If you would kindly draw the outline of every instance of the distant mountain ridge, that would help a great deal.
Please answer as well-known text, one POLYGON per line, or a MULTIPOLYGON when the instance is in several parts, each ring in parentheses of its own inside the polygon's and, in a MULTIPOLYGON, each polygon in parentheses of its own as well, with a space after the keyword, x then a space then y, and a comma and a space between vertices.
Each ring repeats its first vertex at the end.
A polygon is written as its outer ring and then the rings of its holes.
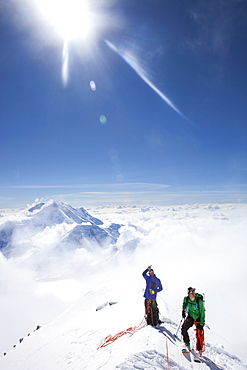
POLYGON ((62 224, 73 226, 70 230, 61 235, 61 239, 55 249, 59 250, 60 241, 64 250, 69 243, 69 250, 73 243, 73 249, 83 248, 85 241, 96 243, 100 246, 116 243, 119 236, 119 230, 122 225, 116 224, 111 224, 108 228, 104 228, 101 220, 90 215, 83 207, 75 208, 68 204, 51 200, 45 203, 41 202, 36 204, 23 212, 20 212, 19 218, 13 220, 9 220, 0 224, 0 250, 7 258, 14 253, 18 253, 16 244, 20 244, 22 237, 27 240, 33 238, 35 234, 42 232, 47 228, 55 228, 62 224))
POLYGON ((100 220, 91 216, 83 207, 78 208, 74 208, 70 205, 62 202, 51 201, 47 203, 39 203, 33 207, 28 210, 29 214, 28 216, 32 218, 33 221, 36 226, 50 226, 63 223, 63 222, 70 223, 74 223, 81 224, 87 222, 91 223, 93 225, 103 225, 103 222, 100 220))

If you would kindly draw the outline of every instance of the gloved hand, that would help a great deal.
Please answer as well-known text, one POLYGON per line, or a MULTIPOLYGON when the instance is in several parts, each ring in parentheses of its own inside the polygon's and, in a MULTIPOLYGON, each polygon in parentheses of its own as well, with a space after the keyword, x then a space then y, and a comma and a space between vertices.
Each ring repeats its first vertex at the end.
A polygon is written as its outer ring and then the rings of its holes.
POLYGON ((197 329, 202 330, 203 330, 203 324, 202 326, 199 322, 196 326, 197 329))
POLYGON ((185 318, 186 316, 186 311, 184 310, 182 310, 182 317, 185 318))

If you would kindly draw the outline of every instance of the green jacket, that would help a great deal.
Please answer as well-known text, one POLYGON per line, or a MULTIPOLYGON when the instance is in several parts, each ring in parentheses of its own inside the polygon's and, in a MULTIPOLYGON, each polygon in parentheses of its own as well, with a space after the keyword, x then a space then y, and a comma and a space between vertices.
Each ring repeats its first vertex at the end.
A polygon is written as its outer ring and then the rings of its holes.
POLYGON ((204 305, 202 299, 199 298, 200 294, 196 293, 195 296, 195 300, 193 301, 190 300, 188 296, 184 297, 183 304, 182 308, 196 321, 203 325, 205 324, 205 312, 204 305))

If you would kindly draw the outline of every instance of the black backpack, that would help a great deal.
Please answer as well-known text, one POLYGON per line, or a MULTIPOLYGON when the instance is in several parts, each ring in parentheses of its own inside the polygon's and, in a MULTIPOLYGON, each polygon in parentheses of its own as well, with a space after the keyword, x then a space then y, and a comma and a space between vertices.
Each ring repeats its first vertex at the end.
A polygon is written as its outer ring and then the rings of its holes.
MULTIPOLYGON (((203 303, 204 306, 204 295, 197 293, 196 294, 196 302, 199 306, 199 303, 200 299, 203 303)), ((189 297, 187 295, 186 300, 186 306, 188 306, 188 301, 189 297)))

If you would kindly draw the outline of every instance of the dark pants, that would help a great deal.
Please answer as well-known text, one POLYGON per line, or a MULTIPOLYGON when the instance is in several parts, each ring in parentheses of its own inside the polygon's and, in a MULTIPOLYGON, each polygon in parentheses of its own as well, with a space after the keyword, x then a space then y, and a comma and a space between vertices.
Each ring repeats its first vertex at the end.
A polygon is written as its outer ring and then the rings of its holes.
POLYGON ((186 343, 190 342, 189 336, 188 333, 188 329, 192 327, 194 324, 194 319, 189 315, 188 315, 185 320, 182 326, 181 331, 183 338, 184 342, 186 343))
POLYGON ((145 311, 148 325, 156 326, 158 324, 159 318, 159 311, 158 307, 157 302, 156 300, 149 300, 145 298, 145 303, 144 301, 145 307, 145 311))

